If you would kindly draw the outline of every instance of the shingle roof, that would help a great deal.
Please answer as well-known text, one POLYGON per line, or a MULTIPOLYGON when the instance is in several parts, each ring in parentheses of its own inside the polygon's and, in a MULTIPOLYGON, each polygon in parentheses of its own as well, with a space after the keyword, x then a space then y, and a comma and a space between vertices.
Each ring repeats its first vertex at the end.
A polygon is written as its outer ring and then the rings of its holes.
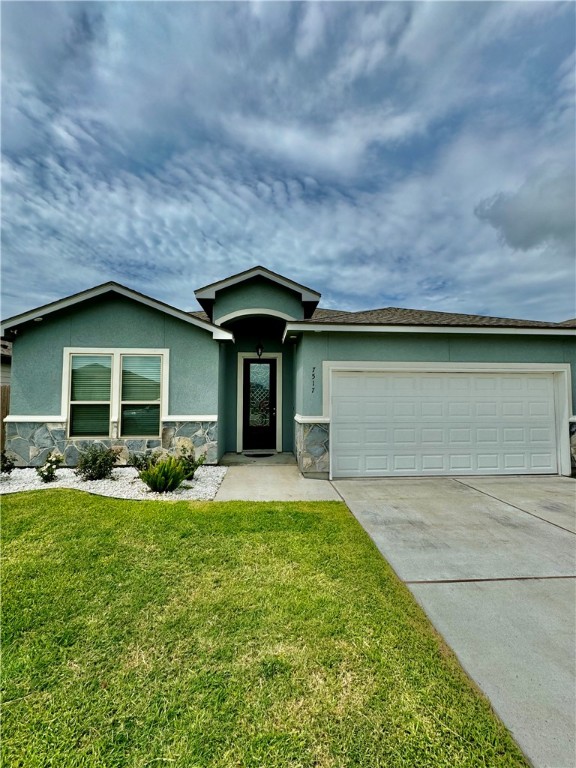
POLYGON ((372 325, 407 325, 430 326, 491 327, 531 328, 560 328, 561 324, 548 322, 453 313, 390 307, 366 311, 333 313, 322 316, 313 316, 310 320, 302 321, 306 323, 372 325))

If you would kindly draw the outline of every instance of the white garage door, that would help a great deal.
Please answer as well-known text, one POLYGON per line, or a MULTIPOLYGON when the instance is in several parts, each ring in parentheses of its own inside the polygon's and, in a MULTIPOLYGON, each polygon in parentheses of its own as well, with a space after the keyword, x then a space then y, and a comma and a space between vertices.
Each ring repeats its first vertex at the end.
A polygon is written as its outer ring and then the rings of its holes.
POLYGON ((557 444, 555 424, 553 374, 426 373, 334 372, 332 380, 331 443, 332 477, 405 475, 482 474, 537 474, 557 472, 557 444))

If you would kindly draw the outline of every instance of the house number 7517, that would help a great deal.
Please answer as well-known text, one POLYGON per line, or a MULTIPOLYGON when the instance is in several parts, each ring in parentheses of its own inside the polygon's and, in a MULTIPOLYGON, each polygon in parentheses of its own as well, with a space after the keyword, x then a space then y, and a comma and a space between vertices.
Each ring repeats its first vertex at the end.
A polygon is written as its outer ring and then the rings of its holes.
POLYGON ((316 372, 316 367, 312 367, 312 375, 311 373, 312 385, 311 389, 312 395, 315 391, 315 381, 316 375, 315 370, 316 372))

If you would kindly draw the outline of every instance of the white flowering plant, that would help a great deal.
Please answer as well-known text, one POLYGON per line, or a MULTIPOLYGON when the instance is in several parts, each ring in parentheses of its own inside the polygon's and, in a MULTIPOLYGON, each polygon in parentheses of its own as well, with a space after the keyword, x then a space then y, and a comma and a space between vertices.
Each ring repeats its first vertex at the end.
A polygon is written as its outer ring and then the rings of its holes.
POLYGON ((54 481, 56 478, 56 470, 59 468, 63 461, 63 457, 58 454, 51 454, 48 458, 43 466, 35 468, 39 476, 44 483, 48 483, 54 481))

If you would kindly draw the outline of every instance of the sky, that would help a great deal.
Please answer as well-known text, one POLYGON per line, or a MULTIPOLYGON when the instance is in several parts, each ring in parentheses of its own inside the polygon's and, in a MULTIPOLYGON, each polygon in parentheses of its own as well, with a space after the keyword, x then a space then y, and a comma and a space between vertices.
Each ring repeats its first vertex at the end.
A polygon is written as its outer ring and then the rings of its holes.
POLYGON ((184 310, 198 309, 193 290, 259 264, 323 293, 320 305, 349 311, 390 306, 555 321, 576 317, 575 178, 575 2, 566 2, 138 2, 7 2, 1 2, 2 108, 2 318, 10 316, 112 280, 184 310))

